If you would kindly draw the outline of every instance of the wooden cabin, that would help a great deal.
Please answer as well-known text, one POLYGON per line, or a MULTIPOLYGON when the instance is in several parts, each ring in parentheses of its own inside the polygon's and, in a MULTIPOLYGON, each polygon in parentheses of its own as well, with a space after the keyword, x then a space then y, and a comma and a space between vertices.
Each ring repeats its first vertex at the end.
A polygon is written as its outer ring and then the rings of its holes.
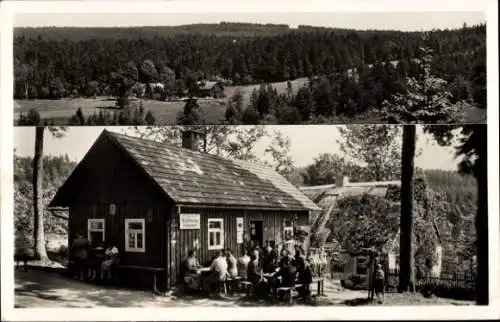
MULTIPOLYGON (((321 211, 311 200, 271 168, 254 163, 232 160, 196 151, 197 141, 195 132, 183 133, 183 147, 132 137, 104 130, 68 179, 60 188, 51 202, 50 207, 67 209, 69 213, 68 236, 69 246, 78 232, 85 232, 91 243, 95 244, 102 240, 117 247, 120 252, 120 265, 163 269, 157 281, 159 288, 170 289, 180 281, 181 267, 190 249, 197 249, 200 263, 205 266, 219 250, 230 248, 237 257, 243 254, 243 242, 252 239, 263 245, 268 240, 274 240, 277 244, 288 245, 293 242, 294 227, 308 227, 310 211, 321 211)), ((151 285, 151 275, 146 271, 125 270, 126 281, 135 281, 138 287, 151 285)))
POLYGON ((208 81, 205 80, 197 82, 197 91, 194 96, 203 97, 211 97, 217 99, 225 97, 224 92, 224 87, 222 83, 223 82, 215 81, 208 81))

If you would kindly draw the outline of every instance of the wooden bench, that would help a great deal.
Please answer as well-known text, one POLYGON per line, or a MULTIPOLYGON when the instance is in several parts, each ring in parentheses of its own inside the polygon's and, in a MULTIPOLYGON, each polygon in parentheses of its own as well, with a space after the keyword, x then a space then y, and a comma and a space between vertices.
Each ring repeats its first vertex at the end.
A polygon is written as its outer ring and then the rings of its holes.
POLYGON ((284 296, 288 296, 289 302, 291 304, 293 303, 292 290, 295 290, 303 286, 302 284, 295 284, 294 286, 284 287, 278 287, 276 290, 276 294, 279 294, 281 290, 282 291, 284 292, 284 296))
POLYGON ((252 292, 253 284, 252 282, 246 281, 241 281, 240 284, 245 292, 246 292, 247 296, 250 296, 252 292))
POLYGON ((228 288, 230 292, 234 289, 231 287, 236 285, 239 289, 240 283, 242 278, 239 276, 237 276, 233 278, 227 278, 224 282, 224 292, 227 297, 228 290, 228 288))
POLYGON ((144 271, 153 273, 153 293, 156 294, 160 294, 160 293, 157 287, 157 281, 156 283, 158 273, 166 272, 166 268, 151 267, 147 266, 130 265, 118 264, 120 265, 116 265, 116 269, 120 269, 125 270, 123 269, 144 271))

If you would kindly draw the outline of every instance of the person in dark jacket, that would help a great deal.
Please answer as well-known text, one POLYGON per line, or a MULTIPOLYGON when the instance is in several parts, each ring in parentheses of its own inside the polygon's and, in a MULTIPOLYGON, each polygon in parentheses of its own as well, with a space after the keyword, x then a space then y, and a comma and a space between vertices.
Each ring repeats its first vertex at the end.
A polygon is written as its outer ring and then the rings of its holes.
POLYGON ((385 280, 385 274, 382 268, 382 264, 377 264, 376 268, 375 275, 374 283, 375 293, 379 304, 383 304, 385 295, 384 296, 385 280))
POLYGON ((77 275, 76 277, 83 280, 86 273, 89 248, 90 244, 88 239, 84 237, 84 232, 79 232, 76 237, 73 241, 71 247, 71 255, 74 262, 77 275))
POLYGON ((253 251, 250 255, 250 263, 248 264, 247 271, 247 280, 251 282, 255 285, 260 280, 261 276, 261 271, 259 261, 258 251, 253 251))
POLYGON ((308 260, 303 256, 302 256, 295 262, 299 265, 297 267, 298 275, 297 283, 303 286, 297 288, 300 298, 301 296, 304 300, 310 297, 310 285, 312 282, 312 275, 311 266, 308 260))

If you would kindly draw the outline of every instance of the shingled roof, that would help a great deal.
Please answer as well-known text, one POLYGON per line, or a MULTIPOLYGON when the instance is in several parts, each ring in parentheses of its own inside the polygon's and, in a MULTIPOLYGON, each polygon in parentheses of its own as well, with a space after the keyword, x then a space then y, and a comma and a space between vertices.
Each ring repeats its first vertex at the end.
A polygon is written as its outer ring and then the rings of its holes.
POLYGON ((124 135, 104 130, 103 134, 109 137, 129 154, 151 179, 172 199, 178 204, 230 206, 250 208, 302 211, 307 210, 319 211, 321 209, 299 190, 271 168, 259 164, 242 161, 236 161, 205 153, 182 148, 177 146, 124 135))

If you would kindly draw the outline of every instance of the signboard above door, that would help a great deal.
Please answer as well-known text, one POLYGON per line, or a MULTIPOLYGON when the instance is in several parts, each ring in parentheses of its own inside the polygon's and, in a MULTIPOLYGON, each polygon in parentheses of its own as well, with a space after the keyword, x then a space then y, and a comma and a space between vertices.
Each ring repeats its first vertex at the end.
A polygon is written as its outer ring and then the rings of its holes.
POLYGON ((200 229, 200 214, 180 214, 180 228, 181 230, 194 229, 200 229))

